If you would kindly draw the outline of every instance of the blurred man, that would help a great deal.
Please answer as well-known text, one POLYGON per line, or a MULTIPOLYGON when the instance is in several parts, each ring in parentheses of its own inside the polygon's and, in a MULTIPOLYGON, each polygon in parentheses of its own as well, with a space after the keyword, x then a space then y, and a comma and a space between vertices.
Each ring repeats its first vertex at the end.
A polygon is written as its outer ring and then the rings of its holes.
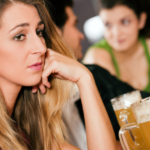
POLYGON ((50 0, 48 1, 52 4, 48 4, 48 8, 52 18, 63 38, 68 47, 72 49, 77 59, 77 60, 81 60, 83 55, 82 51, 81 40, 85 39, 84 38, 84 36, 77 28, 78 19, 77 18, 73 11, 72 6, 73 8, 73 1, 71 0, 50 0))
MULTIPOLYGON (((69 48, 73 51, 77 60, 79 61, 81 60, 83 55, 82 50, 81 42, 84 38, 84 36, 77 28, 78 19, 77 18, 73 11, 72 6, 73 8, 73 0, 49 0, 49 4, 48 1, 46 4, 48 8, 50 14, 53 20, 57 27, 58 32, 59 32, 64 40, 64 41, 68 47, 69 48)), ((84 124, 83 124, 78 112, 77 108, 74 102, 80 99, 79 91, 74 96, 70 103, 69 107, 65 107, 65 109, 63 111, 62 117, 65 124, 67 128, 68 134, 68 142, 73 145, 83 150, 87 150, 86 135, 84 124)))

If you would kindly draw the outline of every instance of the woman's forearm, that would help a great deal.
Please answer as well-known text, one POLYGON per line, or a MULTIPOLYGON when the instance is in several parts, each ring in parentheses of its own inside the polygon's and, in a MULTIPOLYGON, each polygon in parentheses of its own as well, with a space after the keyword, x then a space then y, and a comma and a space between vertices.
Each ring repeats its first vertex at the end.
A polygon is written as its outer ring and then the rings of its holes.
POLYGON ((42 81, 39 87, 42 87, 39 89, 43 90, 41 89, 46 86, 46 87, 50 88, 50 84, 48 80, 49 75, 53 74, 55 77, 68 80, 77 84, 79 88, 84 112, 86 126, 87 134, 88 150, 116 150, 116 142, 112 127, 100 96, 94 81, 94 79, 92 75, 88 69, 77 61, 67 57, 55 52, 55 51, 48 49, 47 54, 46 62, 45 65, 45 69, 43 70, 42 77, 42 81))
POLYGON ((87 76, 78 83, 79 91, 80 89, 80 94, 82 102, 85 120, 87 137, 88 149, 89 150, 116 150, 116 141, 112 126, 111 127, 111 123, 109 119, 106 111, 96 86, 95 83, 93 76, 90 73, 89 76, 87 76))

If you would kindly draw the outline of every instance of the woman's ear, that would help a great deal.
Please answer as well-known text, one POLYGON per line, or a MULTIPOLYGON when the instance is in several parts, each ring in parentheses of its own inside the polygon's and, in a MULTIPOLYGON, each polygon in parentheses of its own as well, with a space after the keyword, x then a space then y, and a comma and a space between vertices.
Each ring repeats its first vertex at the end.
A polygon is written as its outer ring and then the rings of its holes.
POLYGON ((147 14, 144 12, 142 12, 139 19, 139 28, 140 30, 144 28, 147 18, 147 14))

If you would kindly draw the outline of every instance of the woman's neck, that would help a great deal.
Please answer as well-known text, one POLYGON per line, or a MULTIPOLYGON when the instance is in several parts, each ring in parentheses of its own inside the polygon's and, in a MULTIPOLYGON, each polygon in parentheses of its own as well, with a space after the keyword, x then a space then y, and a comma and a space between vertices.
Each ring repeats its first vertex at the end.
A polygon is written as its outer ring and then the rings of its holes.
POLYGON ((122 52, 119 52, 115 50, 113 52, 115 56, 116 60, 117 58, 118 63, 122 63, 128 61, 131 57, 131 59, 136 55, 138 55, 137 51, 139 50, 140 45, 140 41, 139 40, 135 43, 133 44, 135 45, 133 45, 128 49, 122 52))
POLYGON ((2 93, 2 95, 4 99, 4 101, 6 105, 9 115, 10 116, 11 116, 16 102, 17 97, 21 89, 21 86, 14 84, 13 83, 8 81, 4 79, 1 79, 0 77, 0 90, 2 93))

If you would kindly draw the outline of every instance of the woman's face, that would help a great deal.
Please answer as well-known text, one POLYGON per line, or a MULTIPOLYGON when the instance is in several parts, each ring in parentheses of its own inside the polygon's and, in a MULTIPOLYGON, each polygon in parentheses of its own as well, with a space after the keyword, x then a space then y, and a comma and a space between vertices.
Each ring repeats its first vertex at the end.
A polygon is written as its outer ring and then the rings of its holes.
POLYGON ((129 49, 137 42, 139 34, 139 30, 142 28, 143 28, 141 19, 139 20, 133 10, 123 5, 119 5, 121 6, 115 6, 114 8, 110 9, 103 9, 100 11, 100 15, 105 27, 104 37, 110 45, 111 47, 117 51, 124 51, 129 49))
POLYGON ((20 3, 15 3, 17 4, 13 4, 8 8, 6 9, 2 16, 0 24, 0 82, 4 81, 23 86, 30 86, 35 85, 39 83, 41 79, 42 71, 44 64, 45 55, 46 51, 45 41, 43 37, 44 24, 42 22, 37 10, 34 6, 27 5, 20 3))

